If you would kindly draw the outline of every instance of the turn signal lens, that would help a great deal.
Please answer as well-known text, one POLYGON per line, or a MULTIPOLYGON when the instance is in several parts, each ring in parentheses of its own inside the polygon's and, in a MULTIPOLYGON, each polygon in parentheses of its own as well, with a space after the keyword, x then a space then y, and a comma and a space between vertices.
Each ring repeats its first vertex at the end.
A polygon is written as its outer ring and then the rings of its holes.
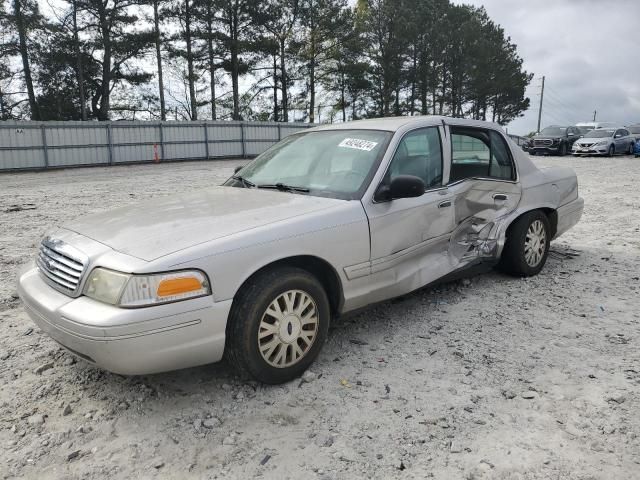
POLYGON ((157 294, 158 297, 167 297, 201 290, 203 286, 201 281, 194 277, 177 277, 179 278, 166 279, 161 281, 158 287, 157 294))

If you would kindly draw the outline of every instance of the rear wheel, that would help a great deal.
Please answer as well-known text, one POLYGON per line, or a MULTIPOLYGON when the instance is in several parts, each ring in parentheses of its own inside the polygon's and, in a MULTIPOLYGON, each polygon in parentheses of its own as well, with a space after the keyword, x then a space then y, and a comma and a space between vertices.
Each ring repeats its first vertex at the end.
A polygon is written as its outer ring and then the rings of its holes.
POLYGON ((302 269, 290 267, 282 267, 266 271, 249 280, 235 298, 227 325, 227 339, 225 355, 229 363, 242 375, 248 375, 263 383, 276 384, 289 381, 301 375, 316 358, 326 339, 330 318, 330 309, 327 295, 321 284, 313 275, 302 269))
POLYGON ((507 234, 506 242, 498 266, 500 270, 515 276, 532 276, 538 274, 546 262, 550 244, 550 225, 547 217, 542 211, 532 211, 522 216, 511 225, 507 234))
POLYGON ((633 155, 634 153, 635 148, 635 144, 634 143, 630 143, 630 144, 628 152, 629 155, 633 155))

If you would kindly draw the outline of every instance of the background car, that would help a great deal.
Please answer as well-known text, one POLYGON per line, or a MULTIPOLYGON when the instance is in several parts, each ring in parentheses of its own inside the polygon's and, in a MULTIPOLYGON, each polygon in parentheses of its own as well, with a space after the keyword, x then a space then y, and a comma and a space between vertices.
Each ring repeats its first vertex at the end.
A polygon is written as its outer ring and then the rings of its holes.
POLYGON ((615 154, 633 154, 635 145, 635 139, 626 128, 603 128, 601 129, 595 129, 585 135, 574 143, 572 151, 573 155, 606 155, 611 156, 615 154))
POLYGON ((626 128, 632 136, 634 136, 636 142, 637 144, 639 140, 640 142, 640 124, 636 124, 628 126, 626 128))
POLYGON ((582 134, 578 128, 571 126, 567 127, 559 126, 548 126, 532 138, 529 143, 528 150, 530 154, 535 155, 542 154, 563 156, 570 152, 573 144, 582 134))

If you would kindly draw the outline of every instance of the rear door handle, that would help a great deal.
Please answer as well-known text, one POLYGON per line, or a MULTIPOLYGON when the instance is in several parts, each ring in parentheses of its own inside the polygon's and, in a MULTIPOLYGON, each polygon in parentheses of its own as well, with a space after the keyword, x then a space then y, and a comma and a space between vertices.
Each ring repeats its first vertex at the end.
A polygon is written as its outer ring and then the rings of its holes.
POLYGON ((443 201, 438 204, 438 208, 443 208, 450 207, 452 204, 451 200, 447 200, 443 201))
POLYGON ((497 193, 493 194, 493 199, 496 200, 500 201, 504 201, 508 200, 508 196, 505 194, 500 193, 497 193))

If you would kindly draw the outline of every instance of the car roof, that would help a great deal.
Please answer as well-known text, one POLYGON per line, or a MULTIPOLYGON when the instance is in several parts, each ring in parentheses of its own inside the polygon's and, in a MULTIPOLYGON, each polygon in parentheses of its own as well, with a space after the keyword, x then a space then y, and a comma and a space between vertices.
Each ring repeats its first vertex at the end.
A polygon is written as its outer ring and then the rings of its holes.
POLYGON ((375 118, 338 123, 321 125, 311 129, 311 131, 336 130, 353 129, 369 129, 376 130, 397 131, 405 127, 414 125, 417 127, 439 125, 443 123, 450 125, 459 125, 474 126, 497 129, 501 129, 500 125, 492 122, 432 115, 425 116, 406 116, 375 118))

